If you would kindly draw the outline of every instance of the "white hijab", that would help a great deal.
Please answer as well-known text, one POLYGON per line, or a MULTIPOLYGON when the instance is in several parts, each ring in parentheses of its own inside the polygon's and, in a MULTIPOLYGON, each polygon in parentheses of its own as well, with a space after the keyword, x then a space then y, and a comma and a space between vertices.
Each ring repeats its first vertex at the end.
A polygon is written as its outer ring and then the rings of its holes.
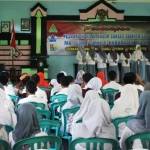
POLYGON ((80 84, 83 82, 82 77, 85 72, 83 70, 79 70, 76 76, 75 83, 80 84))
POLYGON ((67 103, 63 106, 62 110, 63 109, 71 108, 72 106, 79 105, 82 103, 83 99, 82 95, 82 91, 81 87, 77 84, 70 84, 68 88, 68 90, 67 103))
POLYGON ((119 98, 114 102, 114 105, 111 111, 112 115, 113 118, 122 117, 128 116, 131 115, 135 115, 137 112, 139 105, 139 100, 138 91, 135 85, 133 84, 128 84, 124 85, 121 89, 121 94, 119 98))
POLYGON ((103 135, 106 137, 115 137, 115 135, 113 135, 115 130, 113 130, 113 134, 109 129, 110 129, 111 121, 110 109, 108 103, 100 97, 96 91, 92 90, 91 90, 86 93, 86 94, 82 104, 81 105, 80 109, 75 115, 73 118, 72 130, 71 131, 73 138, 77 137, 103 137, 103 135), (103 133, 104 129, 103 131, 102 128, 107 128, 106 132, 103 133), (76 122, 80 120, 82 120, 81 124, 76 122))
POLYGON ((102 86, 102 82, 98 77, 94 77, 87 83, 86 88, 89 88, 94 90, 98 92, 98 93, 102 93, 100 91, 100 89, 102 86))
POLYGON ((61 86, 57 81, 56 79, 52 79, 50 82, 51 85, 53 85, 53 88, 51 90, 51 96, 60 91, 61 87, 61 86))

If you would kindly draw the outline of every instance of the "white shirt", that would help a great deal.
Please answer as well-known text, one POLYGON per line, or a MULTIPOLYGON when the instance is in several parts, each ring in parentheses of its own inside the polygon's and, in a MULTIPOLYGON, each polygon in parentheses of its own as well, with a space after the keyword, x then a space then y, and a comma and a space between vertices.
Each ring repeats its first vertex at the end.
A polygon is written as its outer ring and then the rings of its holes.
POLYGON ((64 88, 63 88, 57 93, 56 94, 56 95, 61 94, 68 95, 68 87, 64 88))
POLYGON ((113 88, 111 89, 121 90, 119 89, 123 86, 121 85, 115 81, 110 81, 110 82, 104 85, 103 88, 104 89, 113 88))
POLYGON ((18 103, 19 104, 27 103, 31 102, 42 103, 46 105, 47 105, 47 103, 35 95, 29 95, 28 97, 20 99, 18 103))
POLYGON ((118 99, 114 101, 114 105, 112 109, 111 110, 111 114, 113 119, 115 118, 128 116, 131 115, 135 115, 137 112, 139 105, 139 97, 137 87, 133 84, 128 84, 124 85, 121 89, 121 94, 119 98, 118 99))
POLYGON ((46 92, 38 87, 37 86, 37 90, 35 94, 39 99, 43 100, 44 103, 48 103, 46 102, 48 101, 46 92))
POLYGON ((107 54, 107 59, 110 66, 117 66, 118 64, 119 58, 119 54, 117 54, 117 59, 115 61, 117 62, 114 62, 112 58, 110 53, 107 54))
POLYGON ((4 90, 0 89, 0 99, 1 97, 0 104, 1 108, 0 109, 0 124, 7 125, 11 125, 9 126, 15 127, 17 121, 15 112, 14 111, 14 106, 11 100, 8 100, 7 98, 4 90))
POLYGON ((122 54, 121 52, 120 59, 122 63, 122 66, 127 67, 131 66, 130 65, 130 60, 131 56, 129 52, 129 58, 126 58, 123 52, 122 54), (128 60, 128 62, 126 64, 126 60, 128 60))

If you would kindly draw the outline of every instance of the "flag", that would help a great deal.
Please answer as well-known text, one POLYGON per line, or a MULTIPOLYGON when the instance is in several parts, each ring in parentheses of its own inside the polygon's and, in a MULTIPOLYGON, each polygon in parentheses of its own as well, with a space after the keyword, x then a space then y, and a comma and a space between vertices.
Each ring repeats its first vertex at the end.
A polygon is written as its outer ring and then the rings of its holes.
POLYGON ((16 58, 20 56, 21 55, 23 54, 18 50, 18 49, 16 45, 16 34, 14 25, 14 21, 12 21, 12 27, 11 34, 10 47, 10 54, 12 58, 16 58))
POLYGON ((12 21, 12 25, 11 38, 10 44, 11 48, 17 49, 16 48, 16 35, 14 27, 14 21, 12 21))

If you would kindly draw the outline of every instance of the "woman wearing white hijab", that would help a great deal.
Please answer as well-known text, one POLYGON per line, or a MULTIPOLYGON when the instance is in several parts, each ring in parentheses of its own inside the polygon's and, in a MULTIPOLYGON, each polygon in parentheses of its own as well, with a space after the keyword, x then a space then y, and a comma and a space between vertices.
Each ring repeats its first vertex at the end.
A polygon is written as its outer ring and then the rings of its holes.
POLYGON ((53 86, 51 90, 51 96, 55 95, 56 93, 60 91, 61 87, 61 86, 57 81, 56 79, 52 79, 50 82, 51 85, 53 86))
MULTIPOLYGON (((80 86, 77 84, 71 84, 70 86, 69 84, 68 93, 67 102, 65 104, 62 108, 62 110, 71 108, 75 106, 80 106, 83 100, 82 94, 82 90, 80 86)), ((68 117, 67 126, 67 132, 70 132, 70 124, 72 123, 72 119, 73 115, 71 115, 68 117)), ((64 124, 63 119, 64 119, 62 115, 62 129, 64 128, 64 124)))
POLYGON ((85 72, 83 70, 79 70, 76 76, 75 83, 81 85, 83 84, 83 80, 82 77, 85 72))
MULTIPOLYGON (((99 137, 115 139, 115 130, 114 126, 111 122, 111 118, 109 105, 108 104, 104 99, 100 98, 99 94, 96 91, 92 90, 91 90, 86 93, 86 94, 82 104, 81 105, 80 109, 75 115, 73 118, 73 121, 71 129, 72 138, 74 139, 82 137, 84 138, 95 137, 99 137)), ((80 145, 76 148, 79 150, 85 150, 85 149, 84 145, 80 145)), ((108 150, 111 150, 109 146, 108 150)))
POLYGON ((98 77, 94 77, 87 83, 86 88, 88 88, 92 89, 96 91, 100 94, 101 92, 100 93, 100 89, 102 86, 102 82, 98 77))
POLYGON ((67 100, 66 104, 61 108, 63 109, 67 109, 77 105, 81 105, 81 104, 83 100, 82 94, 82 90, 80 86, 77 84, 71 84, 70 86, 69 84, 68 93, 67 100))

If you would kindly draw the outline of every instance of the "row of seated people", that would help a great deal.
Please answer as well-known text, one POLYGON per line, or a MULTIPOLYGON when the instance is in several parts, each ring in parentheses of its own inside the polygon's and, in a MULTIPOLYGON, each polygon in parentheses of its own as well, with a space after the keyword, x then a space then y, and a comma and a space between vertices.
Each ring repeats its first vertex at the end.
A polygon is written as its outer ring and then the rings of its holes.
MULTIPOLYGON (((72 135, 72 140, 81 137, 87 138, 90 137, 100 137, 107 138, 116 139, 115 130, 114 126, 112 122, 112 118, 123 117, 136 114, 139 106, 139 102, 138 87, 134 84, 136 80, 136 75, 133 73, 129 73, 125 74, 124 81, 125 85, 120 85, 116 83, 114 78, 113 81, 103 83, 103 80, 97 77, 93 77, 90 73, 84 73, 81 77, 81 81, 78 80, 79 78, 75 80, 76 84, 75 84, 70 76, 66 76, 62 73, 58 73, 57 78, 58 84, 56 81, 57 86, 52 87, 51 96, 60 94, 67 94, 67 101, 61 110, 65 109, 70 108, 78 104, 80 107, 79 111, 71 118, 69 118, 68 132, 72 135), (109 103, 101 97, 101 89, 110 87, 107 85, 113 85, 118 85, 117 89, 120 91, 120 95, 118 99, 114 103, 114 105, 110 111, 109 103)), ((24 113, 24 117, 20 118, 17 112, 17 119, 16 118, 15 113, 13 107, 11 110, 11 116, 8 121, 8 119, 6 115, 3 111, 4 106, 7 105, 6 111, 10 113, 10 109, 9 105, 4 101, 8 98, 4 98, 1 107, 2 107, 1 112, 2 118, 4 118, 1 122, 2 125, 6 125, 6 124, 14 126, 14 131, 9 134, 9 142, 13 145, 17 140, 14 134, 17 133, 19 137, 18 140, 33 136, 35 133, 39 133, 39 130, 31 132, 31 129, 34 129, 33 125, 36 125, 36 123, 33 123, 34 118, 29 118, 33 115, 25 115, 26 113, 33 114, 29 110, 31 106, 27 109, 23 103, 28 104, 26 103, 34 101, 39 102, 39 97, 35 99, 32 97, 37 97, 35 95, 37 87, 37 82, 35 82, 35 75, 32 75, 26 85, 27 98, 23 98, 19 100, 18 104, 20 104, 17 110, 18 111, 21 107, 20 111, 24 113), (32 119, 31 124, 29 123, 28 119, 32 119), (19 135, 20 131, 24 131, 22 136, 20 133, 19 135), (28 126, 29 124, 29 129, 23 128, 28 126), (11 120, 12 123, 6 123, 11 120), (22 107, 25 107, 24 112, 22 107), (12 115, 14 116, 12 121, 12 115), (4 123, 3 120, 7 120, 4 123), (30 135, 29 130, 31 133, 30 135)), ((112 74, 115 78, 116 76, 115 72, 110 72, 110 79, 112 74)), ((47 104, 48 99, 46 102, 41 98, 40 104, 42 102, 47 104)), ((4 97, 4 90, 2 85, 1 91, 4 97)), ((80 150, 85 148, 80 145, 79 146, 80 150)), ((53 86, 55 80, 52 80, 51 83, 53 86)), ((109 145, 104 149, 110 149, 109 145)), ((122 143, 121 147, 125 150, 122 143)), ((150 87, 146 87, 146 91, 148 89, 150 87)), ((124 141, 122 138, 122 136, 120 141, 124 141)), ((140 89, 143 90, 143 89, 140 85, 140 89)), ((0 77, 0 82, 2 79, 0 75, 0 77)), ((116 88, 115 86, 111 87, 112 88, 116 88)), ((63 127, 63 121, 62 123, 62 129, 63 127)))

